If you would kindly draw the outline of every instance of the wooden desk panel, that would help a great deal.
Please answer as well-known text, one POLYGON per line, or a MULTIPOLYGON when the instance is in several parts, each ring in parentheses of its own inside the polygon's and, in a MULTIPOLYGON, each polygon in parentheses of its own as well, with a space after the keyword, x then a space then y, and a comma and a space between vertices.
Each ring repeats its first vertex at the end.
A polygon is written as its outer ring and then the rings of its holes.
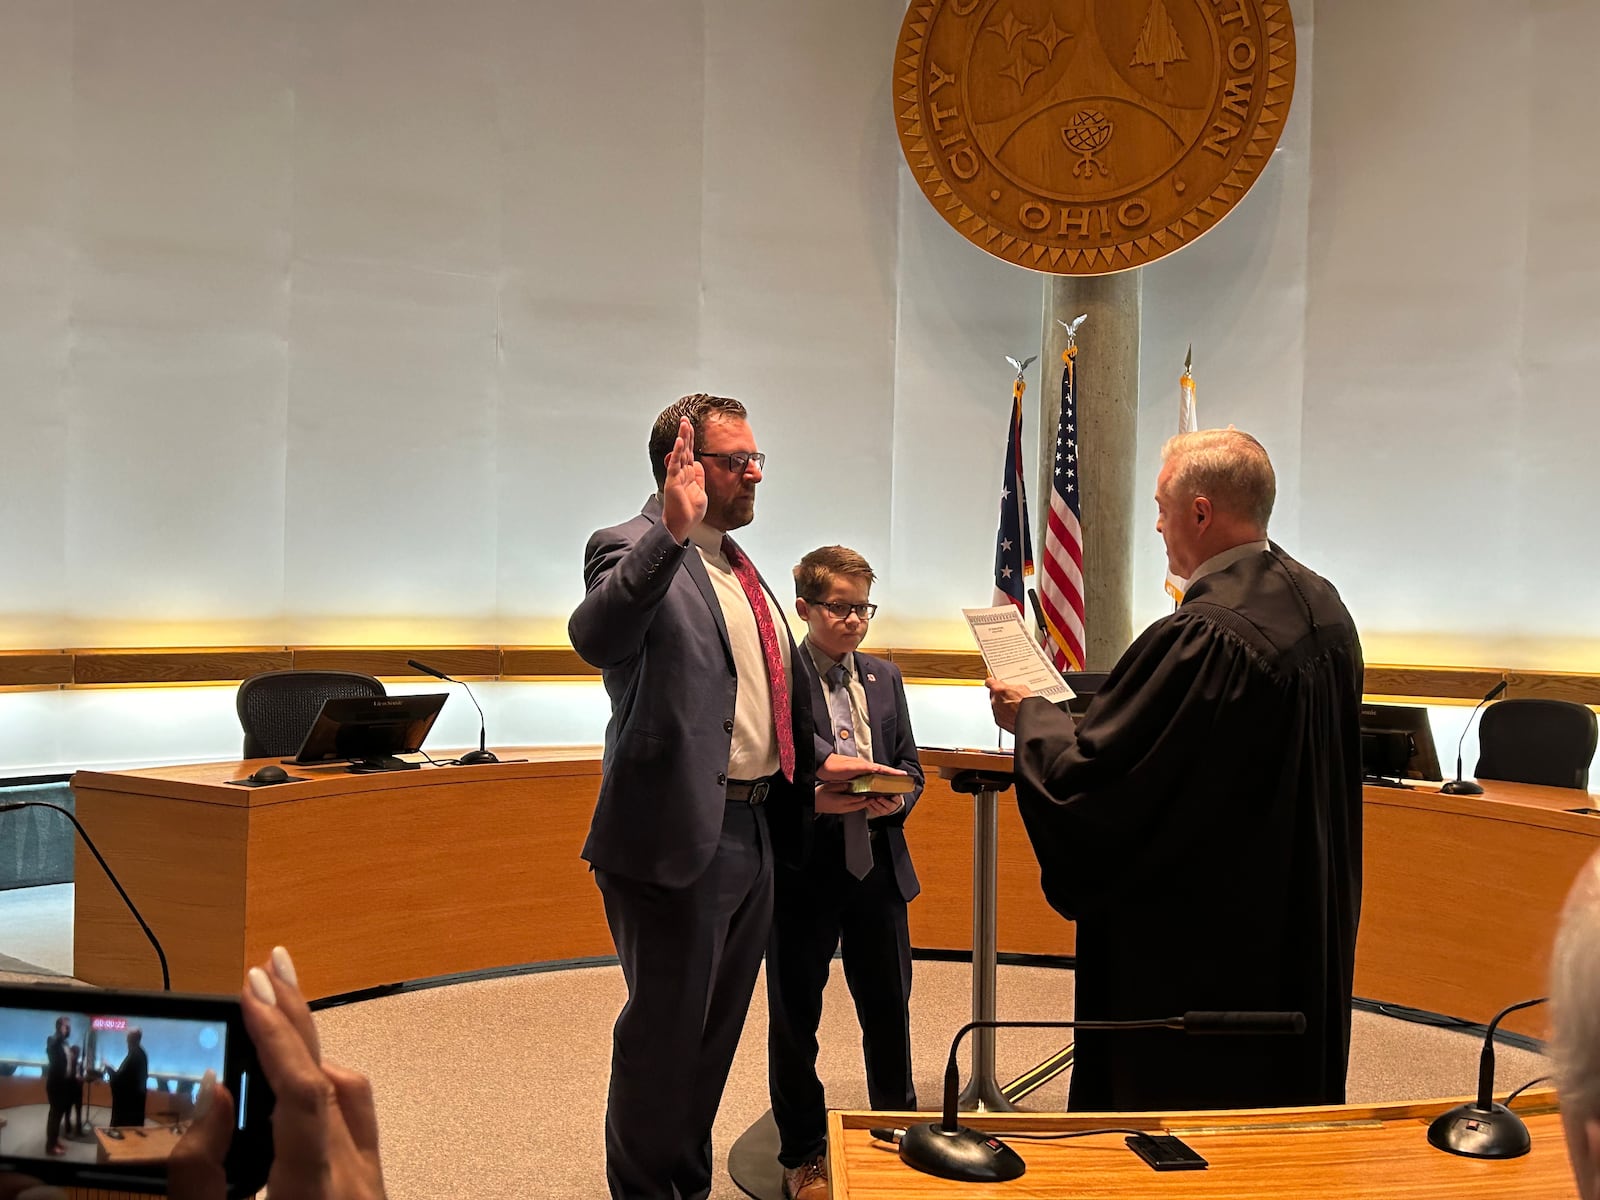
POLYGON ((497 778, 493 767, 469 768, 482 778, 459 781, 445 770, 427 772, 435 786, 315 797, 266 809, 252 817, 244 963, 260 962, 277 943, 292 947, 303 980, 319 996, 386 983, 528 962, 613 954, 597 887, 580 855, 600 777, 497 778))
MULTIPOLYGON (((613 954, 597 889, 578 855, 599 786, 599 755, 591 748, 525 751, 537 761, 366 775, 313 768, 310 782, 253 789, 228 786, 260 763, 227 763, 119 773, 81 772, 73 778, 78 813, 168 951, 174 989, 208 992, 235 992, 245 969, 280 943, 292 946, 307 996, 316 997, 423 977, 529 962, 613 954)), ((159 971, 153 953, 94 862, 80 846, 77 857, 75 974, 101 985, 159 987, 159 971)))
MULTIPOLYGON (((525 750, 535 762, 361 776, 317 768, 310 783, 255 789, 227 786, 255 764, 230 763, 74 776, 80 816, 164 942, 177 988, 227 992, 237 989, 243 970, 279 942, 293 946, 309 995, 326 995, 418 977, 613 952, 597 889, 578 855, 599 786, 596 747, 525 750)), ((1357 963, 1358 995, 1482 1021, 1512 1001, 1542 994, 1546 951, 1569 880, 1600 841, 1600 818, 1560 811, 1600 801, 1579 792, 1490 782, 1482 798, 1371 787, 1366 793, 1365 893, 1357 963)), ((909 908, 913 944, 924 949, 971 950, 972 800, 936 777, 939 765, 994 765, 994 758, 924 751, 931 782, 906 829, 924 892, 909 908)), ((76 971, 92 983, 158 987, 155 957, 85 849, 77 854, 76 971)), ((999 949, 1007 953, 1071 954, 1074 928, 1044 903, 1035 860, 1010 792, 999 805, 999 949)), ((1508 1028, 1541 1035, 1546 1015, 1537 1009, 1509 1020, 1508 1028)))
MULTIPOLYGON (((1593 804, 1595 798, 1578 791, 1485 781, 1483 797, 1452 797, 1430 792, 1368 787, 1365 796, 1363 909, 1357 949, 1356 994, 1485 1022, 1505 1005, 1545 994, 1548 953, 1568 887, 1585 860, 1600 847, 1600 817, 1565 813, 1562 808, 1593 804)), ((1542 1008, 1512 1015, 1504 1024, 1508 1029, 1543 1037, 1549 1014, 1542 1008)))
POLYGON ((1178 1135, 1211 1164, 1206 1170, 1156 1174, 1124 1146, 1122 1134, 1051 1142, 1011 1141, 1029 1168, 1019 1180, 1000 1184, 957 1184, 917 1172, 901 1163, 894 1149, 875 1142, 867 1131, 872 1126, 905 1126, 909 1116, 837 1111, 829 1113, 829 1156, 834 1200, 954 1200, 987 1197, 1169 1200, 1246 1200, 1257 1197, 1291 1197, 1297 1200, 1467 1200, 1474 1198, 1536 1197, 1540 1200, 1577 1200, 1558 1115, 1549 1110, 1553 1097, 1529 1093, 1527 1112, 1543 1101, 1543 1111, 1527 1117, 1534 1149, 1523 1158, 1496 1162, 1467 1159, 1437 1151, 1426 1143, 1427 1123, 1458 1100, 1355 1107, 1159 1115, 1025 1114, 963 1114, 962 1122, 1000 1135, 1061 1132, 1114 1125, 1166 1130, 1178 1135))

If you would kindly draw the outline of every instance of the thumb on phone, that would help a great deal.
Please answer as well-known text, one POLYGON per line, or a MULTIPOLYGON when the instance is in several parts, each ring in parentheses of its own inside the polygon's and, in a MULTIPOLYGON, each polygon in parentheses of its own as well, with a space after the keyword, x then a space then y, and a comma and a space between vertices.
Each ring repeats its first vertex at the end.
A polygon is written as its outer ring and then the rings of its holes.
POLYGON ((218 1082, 214 1072, 208 1069, 203 1077, 189 1127, 173 1150, 168 1162, 168 1195, 171 1200, 219 1200, 227 1194, 225 1162, 234 1126, 234 1101, 227 1089, 218 1082))

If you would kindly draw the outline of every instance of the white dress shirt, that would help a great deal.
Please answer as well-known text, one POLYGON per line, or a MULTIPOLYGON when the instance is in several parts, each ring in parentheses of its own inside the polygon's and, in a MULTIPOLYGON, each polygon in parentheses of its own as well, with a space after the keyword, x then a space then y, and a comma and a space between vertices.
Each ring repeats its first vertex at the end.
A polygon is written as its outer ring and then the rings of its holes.
MULTIPOLYGON (((699 553, 720 603, 732 650, 736 674, 736 695, 734 721, 727 774, 729 779, 754 780, 774 774, 779 768, 778 747, 765 659, 750 601, 722 550, 723 532, 702 523, 693 528, 689 536, 699 553)), ((785 617, 769 592, 763 590, 775 628, 786 679, 793 695, 793 675, 785 617)))

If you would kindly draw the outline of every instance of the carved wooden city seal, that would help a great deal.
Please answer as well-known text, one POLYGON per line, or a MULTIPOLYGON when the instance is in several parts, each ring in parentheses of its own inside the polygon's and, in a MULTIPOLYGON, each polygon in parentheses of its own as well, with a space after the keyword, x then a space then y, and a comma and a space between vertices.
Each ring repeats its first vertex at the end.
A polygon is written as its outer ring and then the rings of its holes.
POLYGON ((1060 274, 1103 274, 1142 265, 1181 248, 1214 227, 1244 196, 1271 158, 1290 105, 1296 73, 1293 21, 1286 0, 912 0, 903 24, 894 69, 895 110, 903 153, 925 194, 949 223, 981 249, 1024 267, 1060 274))

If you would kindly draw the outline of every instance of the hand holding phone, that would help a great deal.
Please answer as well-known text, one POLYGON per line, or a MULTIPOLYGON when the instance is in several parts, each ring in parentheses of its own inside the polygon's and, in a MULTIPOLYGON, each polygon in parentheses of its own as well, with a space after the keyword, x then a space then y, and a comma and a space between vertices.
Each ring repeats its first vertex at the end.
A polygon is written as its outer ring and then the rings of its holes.
MULTIPOLYGON (((267 1183, 269 1194, 303 1200, 384 1200, 385 1193, 378 1151, 378 1125, 370 1082, 363 1075, 322 1060, 318 1036, 288 952, 278 946, 265 967, 251 968, 241 1000, 244 1022, 259 1057, 261 1070, 278 1098, 272 1121, 275 1153, 267 1183), (321 1104, 330 1084, 333 1103, 321 1104)), ((233 1130, 233 1097, 219 1085, 212 1105, 195 1117, 192 1127, 172 1155, 169 1174, 170 1200, 210 1200, 223 1194, 216 1189, 233 1130)))
MULTIPOLYGON (((279 947, 264 967, 251 968, 242 997, 226 998, 36 986, 0 987, 0 1022, 20 1020, 30 1034, 42 1020, 41 1034, 60 1019, 109 1037, 132 1033, 131 1020, 146 1018, 182 1033, 191 1025, 195 1042, 224 1064, 220 1074, 207 1066, 184 1134, 173 1146, 169 1129, 164 1137, 127 1137, 141 1127, 100 1129, 118 1161, 81 1161, 72 1156, 30 1160, 18 1165, 38 1178, 0 1174, 0 1200, 8 1200, 41 1182, 168 1195, 173 1200, 222 1200, 252 1195, 266 1183, 274 1195, 299 1200, 386 1200, 378 1149, 378 1128, 370 1083, 360 1074, 323 1061, 316 1031, 287 952, 279 947)), ((152 1036, 143 1047, 153 1058, 157 1051, 152 1036)))
POLYGON ((27 1157, 6 1153, 6 1166, 44 1183, 117 1192, 165 1193, 168 1157, 178 1142, 170 1124, 189 1115, 192 1095, 206 1091, 198 1082, 223 1077, 245 1100, 237 1136, 230 1139, 221 1166, 221 1188, 203 1200, 253 1194, 265 1180, 273 1156, 269 1121, 273 1096, 263 1082, 238 998, 37 985, 0 985, 0 1036, 19 1054, 40 1064, 38 1074, 7 1093, 0 1115, 35 1148, 27 1157), (107 1094, 95 1097, 110 1106, 110 1120, 95 1131, 96 1141, 68 1140, 62 1123, 82 1094, 83 1082, 73 1069, 73 1053, 94 1040, 98 1053, 118 1065, 107 1094), (151 1078, 188 1080, 179 1091, 149 1088, 151 1078))

